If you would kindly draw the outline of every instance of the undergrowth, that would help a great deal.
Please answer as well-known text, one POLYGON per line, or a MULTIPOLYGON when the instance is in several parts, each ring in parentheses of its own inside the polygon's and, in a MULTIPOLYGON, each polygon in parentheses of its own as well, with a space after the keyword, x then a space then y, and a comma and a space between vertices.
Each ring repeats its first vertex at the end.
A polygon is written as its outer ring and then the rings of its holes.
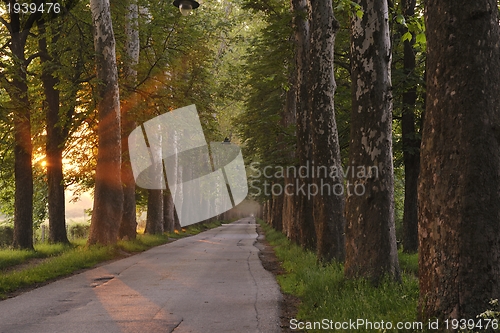
MULTIPOLYGON (((304 323, 309 322, 320 322, 324 319, 335 322, 350 322, 362 319, 373 322, 390 322, 394 325, 394 329, 378 331, 396 332, 395 328, 398 322, 409 323, 416 322, 418 294, 418 280, 416 274, 417 255, 402 254, 402 283, 385 280, 377 286, 363 279, 347 280, 344 276, 343 264, 333 263, 325 265, 319 264, 314 253, 308 251, 304 251, 301 247, 291 243, 282 233, 276 231, 269 225, 261 221, 261 225, 266 233, 266 238, 273 247, 277 256, 287 273, 276 277, 283 291, 296 296, 301 300, 296 319, 304 323)), ((358 326, 356 332, 377 331, 358 326)), ((311 332, 321 331, 312 329, 306 331, 311 332)), ((412 330, 405 329, 400 332, 409 332, 412 330)))

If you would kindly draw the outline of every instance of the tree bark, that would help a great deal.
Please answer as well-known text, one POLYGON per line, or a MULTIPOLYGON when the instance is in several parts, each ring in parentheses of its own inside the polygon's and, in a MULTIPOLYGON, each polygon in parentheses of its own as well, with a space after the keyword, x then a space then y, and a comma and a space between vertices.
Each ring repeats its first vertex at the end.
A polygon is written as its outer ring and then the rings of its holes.
MULTIPOLYGON (((298 234, 299 236, 298 226, 298 222, 296 214, 296 208, 297 200, 295 189, 295 182, 299 179, 292 175, 285 175, 283 182, 283 185, 285 190, 284 194, 282 211, 283 231, 289 239, 298 244, 299 243, 298 234)), ((289 76, 290 89, 287 91, 286 96, 284 110, 282 116, 282 124, 285 129, 296 124, 297 94, 297 87, 296 83, 297 75, 297 70, 295 66, 294 65, 289 76)), ((295 149, 289 152, 286 160, 289 165, 294 165, 296 162, 296 144, 295 149)))
POLYGON ((163 233, 164 229, 164 224, 163 220, 164 216, 163 209, 163 190, 148 190, 147 216, 146 223, 145 233, 150 234, 159 234, 163 233))
MULTIPOLYGON (((310 161, 312 161, 310 119, 308 97, 308 64, 310 32, 310 15, 307 0, 292 0, 291 3, 294 14, 295 48, 295 61, 297 73, 297 101, 296 105, 297 109, 296 113, 297 121, 297 154, 299 167, 310 168, 310 161)), ((316 234, 312 212, 313 204, 311 198, 306 195, 297 195, 296 215, 299 222, 299 237, 301 246, 307 249, 316 250, 316 234)), ((311 179, 305 175, 298 176, 299 188, 308 188, 308 184, 312 183, 311 179)))
POLYGON ((379 1, 357 0, 364 12, 362 19, 355 15, 351 18, 351 42, 352 64, 351 78, 353 85, 352 93, 351 136, 349 152, 349 165, 347 189, 348 195, 346 206, 346 254, 345 273, 346 277, 365 277, 377 284, 384 275, 389 275, 396 279, 400 276, 397 254, 394 219, 394 201, 393 194, 394 188, 392 150, 392 103, 390 70, 391 62, 390 38, 387 1, 379 1))
MULTIPOLYGON (((418 205, 417 201, 418 181, 420 166, 420 141, 415 126, 415 106, 417 99, 417 89, 415 81, 413 78, 416 65, 415 52, 413 48, 414 40, 404 40, 404 67, 405 75, 410 84, 406 84, 405 90, 403 94, 402 121, 402 130, 403 152, 405 175, 405 188, 404 203, 403 226, 403 251, 407 253, 416 253, 418 249, 418 205)), ((415 11, 416 0, 403 0, 401 4, 404 16, 407 20, 414 15, 415 11)), ((407 31, 405 28, 403 33, 407 31)))
POLYGON ((110 244, 116 243, 123 211, 123 194, 121 180, 121 128, 120 105, 115 47, 115 40, 111 20, 109 0, 90 0, 94 31, 94 40, 96 56, 96 68, 99 84, 97 88, 99 99, 97 110, 98 114, 98 152, 95 180, 94 203, 88 244, 93 244, 97 243, 110 244))
POLYGON ((10 87, 7 89, 13 106, 14 126, 14 150, 15 164, 14 168, 15 182, 15 193, 14 236, 13 246, 16 248, 29 249, 33 249, 33 189, 32 156, 31 128, 30 111, 31 108, 28 96, 28 87, 26 81, 26 77, 27 65, 25 55, 26 40, 32 25, 24 26, 21 31, 21 22, 19 14, 11 13, 11 20, 9 28, 11 35, 10 47, 15 63, 14 70, 10 87))
POLYGON ((176 209, 174 207, 174 230, 181 230, 182 227, 181 227, 179 219, 177 213, 176 209))
POLYGON ((163 215, 164 231, 167 232, 174 232, 175 226, 174 209, 175 209, 172 196, 168 187, 167 185, 167 189, 163 191, 164 195, 163 200, 163 215))
POLYGON ((276 195, 278 196, 273 195, 271 199, 273 203, 272 204, 272 225, 275 230, 279 231, 283 231, 283 219, 282 221, 283 205, 284 196, 283 194, 281 195, 276 195))
POLYGON ((41 78, 45 96, 45 101, 46 131, 47 135, 46 140, 46 160, 48 191, 49 236, 50 242, 57 243, 69 243, 66 230, 65 211, 65 194, 62 157, 66 138, 65 131, 67 126, 64 125, 70 120, 60 117, 60 92, 56 88, 59 81, 55 76, 54 69, 54 65, 51 61, 48 50, 45 26, 43 21, 38 21, 38 28, 42 36, 39 42, 39 49, 45 56, 41 56, 42 70, 41 78))
MULTIPOLYGON (((136 104, 138 99, 134 91, 132 91, 122 103, 122 167, 121 171, 123 195, 124 195, 123 213, 120 226, 119 233, 119 238, 135 239, 137 226, 136 213, 135 183, 130 160, 128 141, 128 136, 135 128, 137 124, 134 120, 134 115, 130 113, 136 104)), ((140 47, 139 41, 138 18, 138 6, 136 0, 129 0, 127 16, 126 17, 126 48, 125 52, 127 56, 126 60, 127 62, 125 70, 127 86, 131 89, 137 82, 137 71, 135 68, 139 61, 140 47)))
POLYGON ((421 152, 421 171, 419 189, 419 252, 420 312, 423 318, 457 319, 472 318, 489 308, 488 301, 500 297, 500 73, 500 32, 497 0, 428 0, 426 4, 427 48, 427 105, 421 152))
POLYGON ((345 204, 344 193, 335 194, 335 186, 342 188, 344 180, 340 172, 336 178, 329 176, 330 167, 342 168, 340 158, 340 151, 334 107, 334 94, 336 87, 334 75, 334 47, 336 32, 340 25, 333 15, 332 0, 310 0, 311 14, 311 36, 309 62, 309 74, 308 95, 310 99, 309 105, 311 117, 312 152, 313 167, 314 171, 327 170, 326 172, 314 172, 314 191, 319 193, 313 197, 313 215, 315 226, 317 242, 316 251, 319 259, 325 261, 337 260, 343 262, 345 257, 345 242, 344 235, 345 223, 344 212, 345 204))

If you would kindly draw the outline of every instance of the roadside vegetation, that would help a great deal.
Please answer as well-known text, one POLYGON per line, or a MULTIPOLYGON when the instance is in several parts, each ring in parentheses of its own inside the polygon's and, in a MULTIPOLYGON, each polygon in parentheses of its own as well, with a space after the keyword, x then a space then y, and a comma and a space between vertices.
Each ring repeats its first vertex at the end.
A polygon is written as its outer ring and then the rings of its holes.
MULTIPOLYGON (((344 278, 343 264, 334 263, 325 265, 319 264, 315 254, 309 251, 305 251, 299 246, 292 243, 281 233, 276 231, 263 221, 259 221, 266 235, 266 239, 273 247, 277 257, 287 274, 276 276, 283 292, 296 296, 301 300, 296 319, 302 322, 320 322, 324 319, 332 320, 336 322, 347 322, 362 319, 373 322, 392 322, 395 326, 397 322, 411 323, 416 322, 418 296, 417 255, 410 255, 399 252, 403 283, 399 284, 388 279, 382 282, 376 287, 364 279, 357 279, 349 280, 344 278)), ((375 330, 358 329, 359 332, 375 330)), ((306 330, 311 333, 321 330, 306 330)), ((412 330, 403 330, 407 332, 412 330)))
POLYGON ((131 254, 142 252, 156 246, 170 242, 177 239, 197 234, 203 231, 217 227, 226 222, 217 221, 208 223, 192 225, 174 232, 156 235, 138 234, 137 239, 128 241, 120 241, 115 245, 102 246, 98 245, 88 246, 83 238, 72 241, 70 245, 44 243, 35 245, 35 251, 7 249, 0 249, 0 299, 6 299, 10 294, 25 288, 32 288, 61 277, 67 276, 79 270, 92 267, 98 264, 109 260, 118 259, 131 254))

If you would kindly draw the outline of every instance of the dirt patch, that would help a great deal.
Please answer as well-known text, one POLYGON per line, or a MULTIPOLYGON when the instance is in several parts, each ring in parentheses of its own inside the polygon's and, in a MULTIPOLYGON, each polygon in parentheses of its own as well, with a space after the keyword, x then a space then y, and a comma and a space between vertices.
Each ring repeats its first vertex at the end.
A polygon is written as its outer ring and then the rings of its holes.
MULTIPOLYGON (((275 276, 287 273, 286 272, 281 265, 281 263, 276 256, 272 246, 266 241, 264 233, 260 225, 257 225, 257 231, 259 235, 257 241, 259 250, 259 257, 264 268, 275 276)), ((291 330, 289 326, 290 324, 290 319, 296 318, 297 313, 300 300, 298 297, 288 294, 282 292, 283 299, 280 305, 280 316, 282 332, 305 332, 300 330, 291 330)))

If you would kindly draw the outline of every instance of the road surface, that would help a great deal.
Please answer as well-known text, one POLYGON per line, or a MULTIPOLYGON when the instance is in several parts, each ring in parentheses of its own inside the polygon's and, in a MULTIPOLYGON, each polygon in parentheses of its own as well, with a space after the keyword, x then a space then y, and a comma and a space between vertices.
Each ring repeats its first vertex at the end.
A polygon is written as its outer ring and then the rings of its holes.
POLYGON ((143 253, 110 263, 0 302, 0 333, 86 333, 105 333, 209 332, 279 332, 279 303, 281 299, 279 288, 272 274, 264 270, 258 257, 258 249, 253 245, 257 237, 256 226, 253 218, 246 218, 233 223, 164 245, 152 249, 143 253))

